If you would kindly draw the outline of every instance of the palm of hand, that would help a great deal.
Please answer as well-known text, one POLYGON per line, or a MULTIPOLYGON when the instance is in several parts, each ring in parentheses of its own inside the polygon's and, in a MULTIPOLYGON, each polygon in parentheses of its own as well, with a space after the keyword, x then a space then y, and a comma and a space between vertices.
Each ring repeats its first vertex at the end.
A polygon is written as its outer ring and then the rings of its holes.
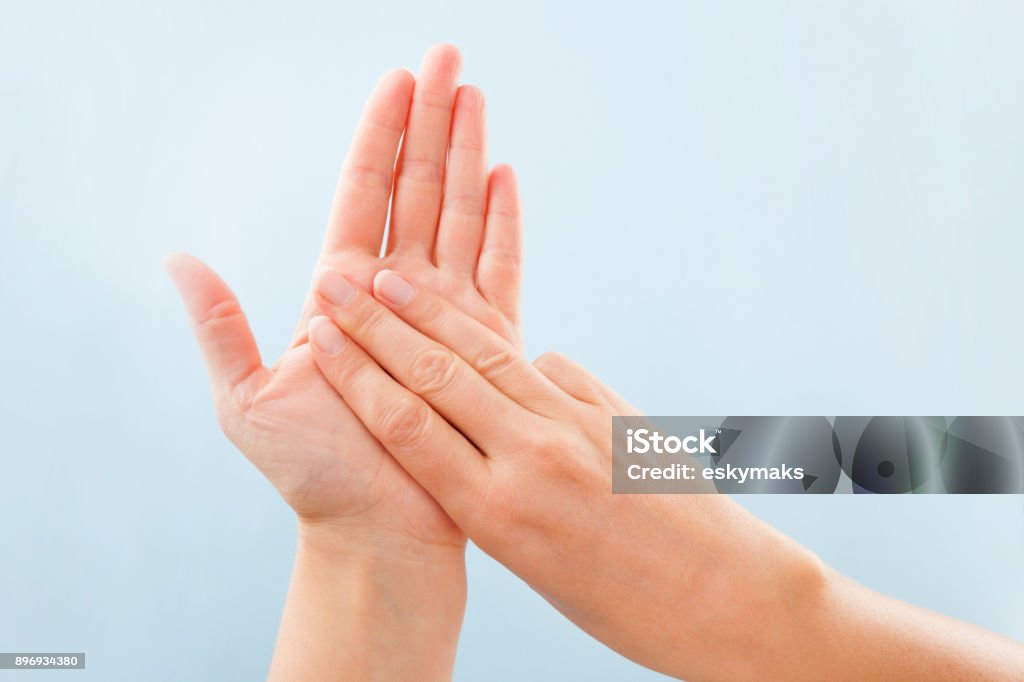
MULTIPOLYGON (((260 459, 253 462, 266 474, 297 513, 309 519, 335 519, 369 515, 394 517, 401 531, 430 542, 461 543, 463 535, 436 503, 397 463, 368 431, 324 378, 314 360, 304 337, 281 357, 275 366, 246 386, 241 420, 225 429, 243 452, 260 452, 260 459), (295 451, 300 442, 304 451, 295 451)), ((424 260, 391 257, 369 260, 356 257, 339 263, 334 267, 359 283, 370 282, 377 271, 389 266, 411 274, 432 291, 448 299, 510 341, 519 344, 512 324, 477 292, 471 280, 453 278, 424 260)))
MULTIPOLYGON (((446 47, 427 54, 414 98, 411 74, 400 72, 384 76, 371 98, 342 173, 320 266, 337 269, 358 285, 368 289, 376 272, 387 267, 401 270, 518 346, 518 199, 511 169, 499 166, 488 176, 483 150, 482 100, 475 88, 455 88, 458 55, 446 47), (395 178, 389 254, 378 256, 391 188, 391 169, 403 127, 407 130, 395 178), (447 110, 439 104, 449 92, 447 110)), ((342 523, 366 521, 378 531, 397 533, 435 544, 462 544, 465 538, 435 501, 407 474, 368 431, 320 373, 304 333, 317 309, 310 296, 294 343, 272 367, 263 366, 241 309, 227 286, 198 260, 182 256, 173 258, 167 265, 190 311, 210 372, 221 426, 232 441, 263 472, 302 519, 342 523)))

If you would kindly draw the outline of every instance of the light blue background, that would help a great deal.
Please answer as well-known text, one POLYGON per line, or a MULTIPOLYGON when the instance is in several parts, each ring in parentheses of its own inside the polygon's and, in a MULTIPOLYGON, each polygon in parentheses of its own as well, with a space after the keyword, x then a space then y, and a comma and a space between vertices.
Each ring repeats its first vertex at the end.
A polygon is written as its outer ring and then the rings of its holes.
MULTIPOLYGON (((1015 2, 564 3, 510 2, 493 5, 468 1, 399 3, 3 2, 0 41, 0 650, 85 650, 88 671, 37 675, 82 680, 258 679, 267 669, 295 541, 291 514, 272 489, 217 430, 198 353, 160 261, 168 250, 189 250, 213 264, 239 292, 268 360, 284 350, 319 246, 335 176, 363 100, 379 73, 396 65, 415 67, 424 48, 444 39, 464 48, 467 79, 489 93, 493 160, 513 162, 521 174, 527 217, 525 317, 529 354, 556 349, 580 361, 651 414, 1023 414, 1022 309, 1024 214, 1024 6, 1015 2)), ((1024 505, 1020 497, 883 499, 845 496, 825 499, 759 498, 742 503, 873 588, 1019 638, 1024 637, 1024 505)), ((458 680, 648 680, 658 678, 585 637, 501 566, 470 550, 471 593, 457 668, 458 680)))

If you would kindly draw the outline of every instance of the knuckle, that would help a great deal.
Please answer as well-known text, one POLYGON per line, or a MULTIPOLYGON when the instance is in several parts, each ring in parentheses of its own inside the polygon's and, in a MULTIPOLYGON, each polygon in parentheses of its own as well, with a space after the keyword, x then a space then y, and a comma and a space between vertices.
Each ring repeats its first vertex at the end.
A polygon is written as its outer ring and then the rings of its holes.
POLYGON ((500 267, 512 270, 516 270, 522 266, 522 256, 520 252, 514 249, 498 248, 485 248, 482 253, 481 258, 487 260, 492 267, 500 267))
POLYGON ((541 355, 534 362, 534 366, 551 381, 560 387, 563 391, 579 401, 596 405, 603 405, 607 403, 599 383, 585 370, 564 356, 557 353, 549 352, 541 355))
POLYGON ((547 376, 551 372, 557 372, 565 367, 567 362, 565 357, 558 353, 549 351, 542 354, 534 360, 534 366, 547 376))
POLYGON ((357 187, 378 190, 386 189, 390 191, 392 183, 392 172, 390 168, 384 169, 366 165, 348 165, 344 170, 343 175, 346 182, 351 185, 357 187))
POLYGON ((435 320, 438 326, 447 326, 450 322, 451 309, 446 304, 443 299, 435 295, 424 295, 422 296, 417 296, 414 301, 416 312, 420 319, 426 320, 431 319, 435 320))
MULTIPOLYGON (((452 147, 452 151, 459 151, 471 154, 485 154, 487 148, 485 143, 478 138, 467 136, 460 137, 457 141, 453 141, 452 147)), ((483 106, 479 106, 478 112, 483 112, 483 106)))
POLYGON ((408 158, 403 160, 398 171, 398 175, 399 179, 427 183, 438 183, 442 182, 445 172, 445 167, 443 162, 432 159, 426 159, 408 158))
POLYGON ((502 314, 496 310, 492 310, 480 318, 479 321, 507 341, 513 344, 515 343, 515 338, 514 329, 510 329, 510 324, 507 318, 502 314))
POLYGON ((343 360, 332 368, 329 376, 325 373, 330 383, 337 387, 346 387, 352 391, 369 391, 373 383, 374 375, 368 363, 347 362, 343 360))
POLYGON ((445 349, 431 348, 416 355, 411 364, 410 373, 413 390, 417 393, 436 395, 449 389, 454 384, 456 363, 453 354, 445 349))
POLYGON ((217 326, 225 321, 229 321, 244 315, 243 311, 238 301, 234 299, 226 299, 210 307, 201 318, 196 321, 195 325, 197 329, 205 330, 217 326))
POLYGON ((405 117, 394 111, 390 110, 377 112, 377 115, 372 117, 367 121, 370 126, 378 129, 386 133, 390 133, 400 135, 404 132, 405 126, 405 117))
POLYGON ((577 491, 588 495, 600 489, 610 490, 610 471, 606 480, 603 467, 585 458, 580 458, 581 453, 570 449, 557 451, 551 450, 547 458, 538 463, 538 470, 545 479, 558 489, 573 496, 577 491))
POLYGON ((453 102, 452 94, 431 90, 421 87, 417 87, 414 91, 412 103, 414 108, 421 108, 438 110, 445 114, 450 114, 453 102))
POLYGON ((363 313, 357 323, 358 333, 361 337, 366 338, 371 337, 379 332, 387 323, 389 315, 385 308, 377 304, 371 304, 365 308, 363 313))
POLYGON ((521 211, 517 206, 513 205, 495 204, 493 202, 489 209, 488 214, 490 216, 494 216, 497 218, 503 218, 514 221, 518 221, 521 217, 521 211))
POLYGON ((414 446, 421 441, 425 436, 429 422, 430 411, 427 405, 411 396, 404 396, 390 404, 382 411, 379 420, 382 438, 388 445, 406 448, 414 446))
POLYGON ((474 217, 483 218, 486 213, 486 198, 476 194, 446 194, 443 203, 443 210, 449 213, 474 217))
POLYGON ((525 448, 534 462, 547 471, 559 471, 571 467, 574 460, 577 448, 576 444, 565 435, 558 433, 554 434, 533 435, 528 437, 525 448))
POLYGON ((503 373, 516 365, 518 358, 517 354, 510 348, 495 343, 491 343, 484 347, 478 354, 474 362, 474 368, 485 377, 490 377, 503 373))
POLYGON ((555 437, 549 434, 539 433, 533 433, 525 435, 522 447, 531 457, 545 459, 552 457, 555 451, 558 447, 555 437))

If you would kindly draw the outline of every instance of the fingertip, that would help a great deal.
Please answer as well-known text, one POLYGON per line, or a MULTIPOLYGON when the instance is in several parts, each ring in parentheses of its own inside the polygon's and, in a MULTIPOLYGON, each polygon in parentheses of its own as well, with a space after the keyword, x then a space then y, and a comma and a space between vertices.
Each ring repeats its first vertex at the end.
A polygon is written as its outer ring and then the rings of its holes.
POLYGON ((198 340, 216 393, 229 390, 262 366, 259 350, 238 300, 223 280, 210 268, 197 258, 185 253, 171 253, 164 258, 163 265, 179 295, 198 340))
POLYGON ((312 333, 313 329, 325 323, 330 322, 329 318, 324 315, 318 315, 320 314, 312 316, 307 324, 307 331, 312 333))
POLYGON ((485 105, 485 97, 483 91, 477 86, 470 84, 464 84, 457 89, 455 106, 478 111, 483 109, 485 105))
POLYGON ((386 72, 381 76, 378 82, 381 87, 388 87, 397 89, 404 88, 412 88, 415 80, 415 77, 411 70, 403 67, 399 67, 386 72))
POLYGON ((373 279, 372 284, 372 291, 376 294, 380 289, 383 279, 393 272, 392 270, 386 268, 377 272, 373 279))
POLYGON ((397 129, 404 125, 408 106, 411 101, 416 79, 408 69, 398 68, 387 72, 381 76, 375 89, 374 94, 367 106, 375 109, 378 115, 390 127, 397 129))
POLYGON ((422 59, 421 71, 426 71, 428 67, 437 69, 449 76, 452 80, 456 80, 462 66, 462 54, 456 46, 446 43, 440 43, 429 48, 422 59))
POLYGON ((176 279, 190 264, 190 262, 197 259, 183 252, 170 252, 163 259, 163 269, 172 279, 176 279))
POLYGON ((166 255, 163 261, 163 268, 174 286, 185 301, 190 313, 194 316, 196 305, 193 300, 201 292, 210 287, 209 282, 218 280, 216 276, 208 266, 190 254, 179 252, 174 252, 166 255))
POLYGON ((415 294, 415 288, 411 282, 399 273, 388 269, 383 269, 374 276, 373 289, 375 296, 396 305, 403 305, 409 302, 415 294))
POLYGON ((358 293, 356 286, 346 277, 338 271, 331 268, 324 268, 314 277, 314 292, 332 306, 343 307, 352 302, 356 297, 358 293))
POLYGON ((334 322, 325 316, 319 315, 311 319, 308 326, 308 335, 313 348, 328 356, 333 356, 340 352, 348 339, 335 324, 334 322))
POLYGON ((489 202, 488 213, 505 216, 517 220, 521 217, 521 202, 517 176, 512 166, 506 163, 501 163, 494 166, 490 173, 488 182, 489 190, 489 202))
POLYGON ((515 170, 510 164, 502 162, 494 165, 491 171, 491 178, 493 183, 501 183, 514 189, 517 184, 517 179, 515 170))
POLYGON ((461 64, 462 57, 459 48, 453 44, 442 42, 433 45, 425 52, 424 61, 430 60, 433 61, 442 61, 457 65, 461 64))
POLYGON ((210 317, 212 310, 230 303, 238 307, 237 300, 232 291, 214 270, 197 258, 186 253, 171 253, 164 260, 164 267, 184 304, 190 319, 195 323, 210 317))

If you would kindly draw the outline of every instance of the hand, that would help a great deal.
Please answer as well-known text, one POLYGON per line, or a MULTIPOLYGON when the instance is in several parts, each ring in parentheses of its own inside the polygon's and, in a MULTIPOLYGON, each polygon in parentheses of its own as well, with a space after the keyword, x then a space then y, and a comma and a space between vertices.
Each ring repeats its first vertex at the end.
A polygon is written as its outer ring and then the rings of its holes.
MULTIPOLYGON (((402 69, 385 74, 370 98, 341 174, 318 267, 342 268, 359 285, 368 288, 375 273, 383 267, 400 267, 518 347, 519 240, 520 230, 517 189, 511 168, 499 166, 487 177, 482 93, 471 86, 456 87, 460 59, 454 48, 443 46, 428 52, 414 93, 413 76, 402 69), (395 172, 391 230, 386 256, 380 257, 396 155, 404 129, 406 138, 395 172)), ((323 378, 312 359, 304 332, 316 308, 311 296, 292 346, 272 367, 264 367, 254 339, 236 297, 212 271, 191 256, 170 257, 167 267, 186 305, 209 370, 219 421, 225 433, 268 478, 303 521, 343 522, 364 519, 383 532, 392 532, 428 543, 462 546, 463 535, 428 494, 399 467, 323 378)))
MULTIPOLYGON (((450 672, 465 598, 464 535, 437 504, 389 455, 321 375, 313 360, 304 331, 317 306, 310 295, 292 346, 272 367, 265 367, 237 298, 211 270, 192 257, 177 255, 166 266, 184 301, 209 370, 219 421, 225 433, 268 478, 299 517, 300 545, 272 674, 283 679, 365 678, 373 674, 385 679, 446 677, 450 672)), ((418 82, 405 70, 385 74, 369 99, 341 174, 318 267, 343 268, 359 286, 369 287, 374 274, 385 265, 415 273, 425 285, 519 348, 520 213, 514 173, 505 165, 487 173, 483 94, 471 86, 456 87, 461 60, 456 49, 442 45, 426 53, 418 82), (385 257, 380 256, 390 200, 391 222, 385 257)))
POLYGON ((481 548, 513 570, 577 624, 623 654, 651 668, 690 680, 803 679, 1010 679, 1024 670, 1022 650, 1006 640, 872 594, 824 567, 816 557, 721 495, 612 495, 611 416, 637 412, 582 368, 556 355, 543 355, 532 366, 507 342, 432 293, 395 272, 381 271, 375 279, 373 295, 362 292, 344 301, 332 298, 343 276, 327 270, 318 282, 321 307, 330 317, 313 318, 309 330, 319 368, 378 439, 433 496, 481 548))

